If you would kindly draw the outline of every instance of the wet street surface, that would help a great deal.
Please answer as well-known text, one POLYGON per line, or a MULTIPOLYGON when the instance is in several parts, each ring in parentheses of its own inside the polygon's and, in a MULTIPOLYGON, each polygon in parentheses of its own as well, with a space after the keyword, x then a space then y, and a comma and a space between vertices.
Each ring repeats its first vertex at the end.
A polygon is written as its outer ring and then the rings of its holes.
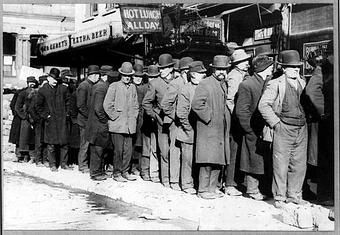
POLYGON ((17 229, 32 230, 73 230, 77 229, 82 230, 169 230, 197 230, 197 225, 190 221, 182 219, 162 220, 158 219, 154 220, 148 220, 140 217, 144 214, 150 214, 153 212, 149 209, 126 203, 121 200, 115 200, 108 197, 92 193, 82 190, 74 189, 67 186, 17 172, 11 173, 5 170, 3 175, 4 177, 4 221, 4 230, 17 229))

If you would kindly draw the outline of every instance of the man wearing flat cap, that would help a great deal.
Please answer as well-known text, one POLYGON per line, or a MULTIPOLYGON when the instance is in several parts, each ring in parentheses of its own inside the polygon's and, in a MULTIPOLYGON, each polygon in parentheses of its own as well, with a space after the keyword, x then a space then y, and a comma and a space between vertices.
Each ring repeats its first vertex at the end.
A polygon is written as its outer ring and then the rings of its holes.
POLYGON ((166 187, 170 187, 169 176, 169 141, 170 143, 169 129, 168 125, 163 125, 165 115, 161 105, 161 102, 169 86, 169 83, 173 80, 174 76, 174 63, 171 54, 163 54, 159 56, 159 61, 158 66, 160 70, 160 76, 151 81, 147 92, 143 100, 143 107, 148 115, 153 119, 157 121, 158 133, 158 142, 160 150, 161 156, 160 163, 161 161, 161 178, 162 184, 166 187))
POLYGON ((292 202, 296 204, 303 204, 307 203, 302 198, 302 187, 305 176, 307 163, 307 129, 305 113, 304 109, 300 101, 302 92, 306 84, 305 80, 299 74, 302 64, 299 53, 294 50, 281 51, 278 63, 282 65, 284 74, 276 79, 269 81, 259 102, 258 108, 260 112, 265 120, 273 130, 273 178, 272 189, 276 207, 281 207, 284 202, 292 202))
POLYGON ((97 83, 100 77, 100 73, 99 66, 95 65, 90 65, 88 68, 88 75, 86 79, 82 82, 80 84, 76 91, 77 97, 77 102, 78 114, 77 121, 79 126, 80 132, 80 146, 78 156, 78 164, 79 170, 83 173, 89 173, 89 164, 88 153, 87 155, 89 143, 85 138, 85 129, 87 124, 89 109, 89 104, 91 96, 91 90, 94 84, 97 83))
POLYGON ((274 61, 265 55, 258 55, 253 60, 254 74, 250 77, 249 77, 239 85, 238 92, 238 97, 235 108, 237 117, 243 130, 240 161, 240 170, 246 172, 247 194, 252 198, 256 200, 263 200, 264 196, 259 189, 259 183, 262 183, 261 178, 264 173, 264 156, 259 147, 260 138, 265 122, 258 110, 258 103, 265 85, 272 74, 274 61))
POLYGON ((38 86, 38 82, 33 75, 32 76, 27 77, 27 87, 19 93, 15 106, 15 110, 21 120, 21 125, 19 143, 19 147, 21 155, 24 155, 24 161, 28 162, 28 158, 30 158, 30 163, 35 163, 34 139, 34 135, 33 122, 32 118, 29 113, 29 108, 31 105, 35 90, 38 86))
POLYGON ((68 170, 72 169, 67 165, 68 159, 68 141, 67 118, 69 115, 69 94, 66 87, 61 84, 60 74, 60 70, 53 67, 47 77, 48 83, 46 84, 38 90, 37 103, 36 105, 38 113, 44 122, 44 141, 47 145, 47 149, 50 169, 54 172, 57 171, 57 159, 56 153, 58 147, 60 150, 60 163, 61 169, 68 170))
POLYGON ((180 148, 175 144, 179 123, 177 118, 175 114, 176 110, 177 102, 180 92, 184 85, 188 83, 187 74, 189 70, 189 64, 194 60, 190 57, 185 57, 180 60, 178 64, 179 70, 181 72, 180 76, 176 78, 170 82, 168 87, 161 102, 161 106, 165 115, 164 122, 165 123, 171 126, 169 127, 170 133, 170 155, 169 159, 170 175, 170 187, 176 190, 181 190, 179 185, 180 173, 180 148))
POLYGON ((181 144, 182 155, 181 166, 181 186, 183 191, 189 194, 196 194, 196 190, 194 188, 192 173, 193 173, 192 169, 194 144, 195 142, 194 137, 194 133, 196 129, 196 125, 197 117, 194 113, 191 108, 192 101, 197 87, 200 82, 205 78, 206 74, 206 70, 202 62, 203 61, 194 61, 188 64, 189 72, 190 82, 184 85, 179 95, 176 110, 176 114, 178 118, 180 123, 177 135, 177 139, 181 144))
POLYGON ((192 109, 198 117, 196 126, 197 130, 195 157, 195 161, 199 166, 199 181, 198 196, 204 199, 213 199, 224 196, 218 189, 218 178, 223 166, 229 162, 229 157, 230 153, 229 148, 229 133, 228 126, 230 122, 230 115, 226 105, 226 95, 227 89, 225 81, 230 64, 230 61, 228 57, 224 55, 218 55, 214 57, 213 62, 210 66, 213 67, 214 71, 212 75, 202 80, 196 88, 192 103, 192 109))
POLYGON ((113 165, 113 179, 118 182, 124 182, 136 180, 135 176, 129 174, 130 161, 132 156, 133 146, 132 142, 133 136, 136 132, 137 120, 139 109, 137 93, 135 85, 131 83, 132 76, 135 72, 131 63, 129 62, 124 62, 118 70, 121 75, 121 80, 110 85, 106 94, 103 105, 105 111, 108 116, 108 126, 114 148, 113 165))

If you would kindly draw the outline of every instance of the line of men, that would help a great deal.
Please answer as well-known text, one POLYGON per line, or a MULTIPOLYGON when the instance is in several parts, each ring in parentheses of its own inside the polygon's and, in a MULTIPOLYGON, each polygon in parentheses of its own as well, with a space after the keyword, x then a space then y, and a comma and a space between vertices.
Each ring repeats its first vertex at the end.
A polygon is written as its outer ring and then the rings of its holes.
MULTIPOLYGON (((124 62, 117 72, 113 72, 111 66, 89 65, 88 76, 72 94, 61 81, 71 75, 67 70, 59 77, 59 70, 53 67, 46 78, 40 78, 40 88, 36 90, 35 77, 27 78, 28 88, 20 93, 15 105, 15 110, 21 118, 21 131, 28 127, 35 130, 36 141, 35 156, 29 148, 20 147, 21 152, 28 150, 31 157, 39 165, 47 159, 41 159, 41 144, 46 143, 48 160, 51 171, 57 171, 56 149, 59 149, 61 169, 70 170, 67 157, 70 127, 66 124, 76 116, 79 129, 79 146, 78 161, 79 171, 90 174, 92 180, 105 180, 111 177, 118 182, 136 181, 136 175, 140 175, 145 181, 161 182, 164 186, 191 194, 195 194, 204 199, 215 199, 226 195, 237 196, 243 195, 235 181, 236 162, 239 161, 239 169, 245 173, 246 194, 257 201, 267 198, 260 190, 263 184, 267 196, 272 193, 277 207, 288 202, 299 204, 307 203, 302 199, 302 189, 305 179, 307 165, 308 133, 307 122, 309 113, 304 106, 306 81, 300 74, 301 61, 299 53, 294 50, 281 51, 277 63, 282 69, 274 70, 275 60, 270 48, 260 47, 255 50, 255 55, 250 64, 251 56, 241 49, 235 50, 230 57, 223 55, 216 55, 210 65, 212 72, 211 76, 206 77, 207 70, 201 61, 195 61, 190 57, 185 57, 175 61, 170 54, 160 54, 157 65, 150 65, 144 74, 142 65, 124 62), (105 161, 110 155, 114 157, 109 162, 112 167, 112 176, 105 171, 105 161), (72 104, 76 107, 77 112, 70 112, 72 104)), ((325 108, 319 112, 320 120, 327 120, 327 132, 332 130, 329 119, 332 115, 332 111, 325 108)), ((320 95, 326 100, 321 105, 329 107, 330 90, 325 96, 323 88, 320 95)), ((330 44, 328 52, 330 59, 333 51, 330 44)), ((330 70, 327 70, 328 84, 331 77, 330 70)), ((313 97, 314 91, 308 93, 308 97, 313 97)), ((332 157, 329 148, 327 159, 332 157)))

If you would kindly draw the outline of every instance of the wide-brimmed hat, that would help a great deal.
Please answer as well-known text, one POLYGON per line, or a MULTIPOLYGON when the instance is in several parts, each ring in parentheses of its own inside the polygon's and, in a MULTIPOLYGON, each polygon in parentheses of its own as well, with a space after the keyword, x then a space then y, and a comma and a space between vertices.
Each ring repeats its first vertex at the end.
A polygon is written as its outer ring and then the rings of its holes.
POLYGON ((159 69, 158 66, 154 65, 149 65, 148 68, 146 75, 150 77, 156 77, 160 75, 159 69))
POLYGON ((273 53, 270 45, 266 44, 267 45, 262 45, 255 48, 255 56, 264 55, 270 56, 274 56, 278 54, 277 53, 273 53))
POLYGON ((26 80, 27 80, 27 83, 37 83, 38 82, 35 78, 34 76, 28 76, 26 80))
POLYGON ((180 70, 179 65, 179 61, 181 60, 177 59, 173 59, 174 65, 174 69, 175 71, 179 71, 180 70))
POLYGON ((244 61, 249 59, 252 56, 248 54, 242 49, 238 49, 236 50, 235 50, 231 56, 231 62, 232 64, 236 64, 244 61))
POLYGON ((138 77, 144 76, 143 67, 141 64, 136 64, 133 66, 134 72, 135 70, 134 76, 140 76, 138 77))
POLYGON ((39 84, 41 84, 45 81, 47 81, 47 75, 41 75, 43 76, 39 76, 38 81, 39 79, 39 84))
POLYGON ((118 69, 119 73, 120 73, 127 76, 131 76, 136 72, 133 69, 133 67, 131 63, 129 62, 123 62, 120 68, 118 69))
POLYGON ((189 66, 189 72, 192 72, 203 73, 207 71, 202 61, 194 61, 190 63, 189 66))
POLYGON ((110 83, 114 82, 119 81, 119 72, 117 71, 111 71, 113 70, 107 72, 108 79, 106 80, 110 83))
POLYGON ((180 59, 179 64, 179 68, 180 70, 189 69, 189 64, 193 62, 194 60, 190 57, 184 57, 180 59))
POLYGON ((158 66, 159 68, 163 68, 173 66, 175 63, 172 58, 172 55, 168 54, 161 54, 159 57, 158 66))
POLYGON ((98 65, 89 65, 88 68, 88 75, 95 74, 100 74, 100 70, 98 65))
POLYGON ((291 66, 298 67, 302 65, 303 65, 303 63, 300 59, 300 55, 299 55, 298 51, 294 50, 285 50, 280 53, 279 56, 277 63, 283 66, 291 66))
POLYGON ((55 79, 59 79, 60 71, 59 69, 55 68, 51 68, 50 73, 49 71, 48 75, 55 79))
POLYGON ((113 67, 109 65, 103 65, 100 67, 100 71, 101 75, 107 75, 108 72, 113 70, 113 67))
POLYGON ((258 73, 263 71, 273 64, 274 64, 274 62, 271 58, 266 55, 259 55, 254 58, 252 62, 253 63, 254 71, 254 72, 258 73))
POLYGON ((228 56, 224 55, 215 55, 213 59, 213 63, 209 65, 214 68, 225 69, 229 68, 231 66, 230 62, 230 58, 228 56))

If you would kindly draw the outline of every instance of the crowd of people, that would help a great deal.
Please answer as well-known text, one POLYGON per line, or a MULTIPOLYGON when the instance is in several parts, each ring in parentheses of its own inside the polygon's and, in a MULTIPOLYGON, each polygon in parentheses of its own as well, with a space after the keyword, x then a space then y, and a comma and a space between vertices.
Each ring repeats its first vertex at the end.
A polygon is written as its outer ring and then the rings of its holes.
POLYGON ((255 200, 264 200, 268 197, 273 197, 277 207, 289 202, 303 205, 310 196, 307 179, 318 183, 318 201, 333 203, 333 83, 333 44, 329 43, 326 56, 321 62, 308 57, 315 70, 308 83, 301 73, 302 62, 297 50, 284 50, 278 55, 272 53, 270 48, 259 45, 253 58, 242 49, 235 49, 231 55, 216 55, 210 65, 213 74, 207 77, 207 70, 202 62, 189 57, 175 59, 169 54, 160 54, 157 65, 149 65, 146 69, 141 65, 124 62, 116 72, 108 65, 90 65, 85 79, 78 85, 70 70, 51 69, 48 75, 39 77, 39 81, 34 77, 27 77, 27 87, 19 91, 12 97, 11 108, 14 115, 9 141, 16 145, 17 161, 35 163, 37 167, 49 167, 53 173, 58 171, 58 166, 65 170, 73 170, 72 163, 78 164, 79 171, 89 174, 92 180, 99 181, 111 178, 115 181, 124 182, 136 180, 139 175, 143 180, 161 183, 166 187, 190 194, 195 194, 204 199, 215 199, 225 195, 236 196, 246 195, 255 200))

